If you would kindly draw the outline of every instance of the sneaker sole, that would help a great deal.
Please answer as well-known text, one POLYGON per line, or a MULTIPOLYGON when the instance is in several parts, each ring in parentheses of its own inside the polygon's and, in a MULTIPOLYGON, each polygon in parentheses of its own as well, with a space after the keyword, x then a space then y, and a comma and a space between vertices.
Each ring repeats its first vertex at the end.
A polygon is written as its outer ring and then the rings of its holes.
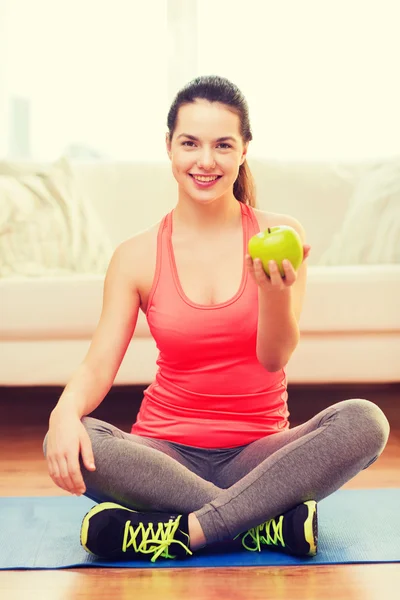
POLYGON ((314 501, 307 501, 304 503, 308 509, 308 515, 306 520, 304 524, 304 532, 305 538, 311 548, 307 554, 309 556, 315 556, 317 553, 317 503, 314 501))
POLYGON ((105 502, 97 505, 90 510, 85 516, 82 522, 80 537, 80 541, 82 546, 88 553, 93 554, 87 546, 88 533, 89 529, 89 524, 91 517, 105 510, 110 509, 121 509, 126 510, 130 512, 138 512, 133 510, 115 503, 109 502, 105 502))

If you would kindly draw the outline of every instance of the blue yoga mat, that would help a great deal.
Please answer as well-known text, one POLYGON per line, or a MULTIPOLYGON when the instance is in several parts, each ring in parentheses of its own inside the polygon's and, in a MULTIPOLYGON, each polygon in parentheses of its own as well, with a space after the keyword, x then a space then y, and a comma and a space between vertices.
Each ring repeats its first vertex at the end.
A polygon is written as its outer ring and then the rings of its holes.
POLYGON ((142 568, 256 566, 312 565, 323 564, 400 562, 400 489, 340 490, 318 504, 319 530, 319 550, 316 557, 308 558, 293 557, 264 548, 261 552, 251 552, 244 550, 223 551, 210 548, 203 549, 185 561, 158 559, 154 564, 147 561, 111 562, 98 559, 86 553, 80 545, 79 536, 81 521, 94 502, 84 497, 0 497, 0 569, 52 569, 74 567, 113 567, 142 568))

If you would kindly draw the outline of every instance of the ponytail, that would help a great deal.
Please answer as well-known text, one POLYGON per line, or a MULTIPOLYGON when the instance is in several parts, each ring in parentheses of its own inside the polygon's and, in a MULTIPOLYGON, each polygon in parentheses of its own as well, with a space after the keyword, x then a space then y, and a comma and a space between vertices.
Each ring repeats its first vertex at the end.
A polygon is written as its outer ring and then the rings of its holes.
POLYGON ((254 208, 256 207, 256 195, 255 184, 253 176, 249 167, 246 159, 240 167, 238 176, 233 186, 233 191, 234 195, 237 200, 254 208))

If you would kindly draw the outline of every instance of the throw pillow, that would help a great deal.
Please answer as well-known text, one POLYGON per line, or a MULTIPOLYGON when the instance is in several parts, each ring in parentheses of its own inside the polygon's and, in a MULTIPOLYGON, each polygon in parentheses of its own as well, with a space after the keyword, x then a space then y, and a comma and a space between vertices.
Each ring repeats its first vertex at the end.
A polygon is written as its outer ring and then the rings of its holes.
POLYGON ((112 253, 112 244, 95 211, 88 200, 79 191, 70 165, 66 159, 61 159, 48 168, 36 173, 10 164, 8 170, 3 162, 0 171, 0 277, 26 276, 65 275, 75 273, 105 273, 112 253))
POLYGON ((362 174, 354 191, 341 229, 334 237, 331 244, 318 261, 322 265, 379 264, 400 263, 400 159, 371 166, 362 174))

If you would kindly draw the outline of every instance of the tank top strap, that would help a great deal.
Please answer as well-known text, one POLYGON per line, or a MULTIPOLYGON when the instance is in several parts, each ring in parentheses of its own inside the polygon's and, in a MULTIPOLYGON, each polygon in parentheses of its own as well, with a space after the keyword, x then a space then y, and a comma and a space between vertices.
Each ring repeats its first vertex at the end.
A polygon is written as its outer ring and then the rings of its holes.
POLYGON ((241 203, 242 212, 245 216, 245 224, 246 246, 250 238, 260 232, 260 228, 256 216, 252 207, 246 204, 241 203))
POLYGON ((162 219, 159 226, 157 235, 156 258, 156 264, 152 287, 149 295, 147 312, 148 314, 149 310, 153 303, 154 296, 160 284, 160 280, 163 279, 163 286, 166 279, 167 281, 167 285, 171 286, 172 281, 171 276, 171 263, 169 253, 168 238, 171 234, 171 218, 172 212, 168 212, 162 219))
POLYGON ((166 268, 169 267, 169 263, 168 240, 171 235, 171 224, 172 212, 168 212, 163 218, 160 224, 158 233, 157 238, 157 262, 156 269, 164 273, 166 268))

